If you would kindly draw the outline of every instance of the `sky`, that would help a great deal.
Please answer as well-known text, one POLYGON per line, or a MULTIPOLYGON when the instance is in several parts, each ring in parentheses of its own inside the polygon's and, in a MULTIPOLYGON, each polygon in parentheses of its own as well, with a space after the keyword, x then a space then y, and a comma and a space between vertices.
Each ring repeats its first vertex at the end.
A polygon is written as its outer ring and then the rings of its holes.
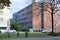
MULTIPOLYGON (((10 9, 11 13, 11 17, 9 18, 12 18, 13 14, 14 13, 22 9, 30 4, 31 4, 31 0, 10 0, 11 2, 10 8, 11 10, 10 9)), ((41 0, 41 1, 42 1, 43 0, 41 0)))
POLYGON ((11 11, 10 9, 11 13, 11 19, 13 14, 14 13, 22 9, 32 3, 28 0, 10 0, 11 2, 10 7, 11 11))

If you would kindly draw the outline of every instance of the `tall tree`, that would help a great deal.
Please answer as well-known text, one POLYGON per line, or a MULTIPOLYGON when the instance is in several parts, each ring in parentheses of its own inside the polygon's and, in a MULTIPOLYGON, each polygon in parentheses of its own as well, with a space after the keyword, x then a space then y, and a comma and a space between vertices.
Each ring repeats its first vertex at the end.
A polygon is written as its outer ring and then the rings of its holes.
POLYGON ((56 11, 59 11, 55 9, 57 9, 57 0, 49 0, 51 8, 51 13, 52 25, 52 33, 54 33, 54 16, 55 12, 54 11, 58 12, 56 11))
MULTIPOLYGON (((40 6, 42 10, 41 9, 42 16, 41 14, 42 18, 41 22, 42 24, 41 23, 42 26, 42 30, 44 26, 44 13, 43 15, 44 10, 47 11, 45 10, 49 11, 49 13, 51 13, 51 17, 52 23, 52 33, 54 33, 54 20, 53 16, 58 10, 57 9, 57 5, 56 7, 57 3, 58 0, 40 0, 41 4, 42 3, 46 3, 50 5, 50 9, 47 5, 47 9, 48 7, 51 11, 51 12, 49 10, 43 8, 44 5, 40 4, 42 5, 40 6), (45 1, 46 1, 47 2, 45 2, 45 1)), ((32 0, 33 3, 35 0, 32 0)))
POLYGON ((11 27, 9 28, 16 30, 17 32, 17 37, 19 37, 19 31, 22 31, 22 27, 21 23, 16 22, 16 23, 11 24, 11 27))
POLYGON ((24 31, 26 36, 24 37, 28 37, 29 27, 25 26, 27 27, 24 26, 22 29, 22 31, 24 31))

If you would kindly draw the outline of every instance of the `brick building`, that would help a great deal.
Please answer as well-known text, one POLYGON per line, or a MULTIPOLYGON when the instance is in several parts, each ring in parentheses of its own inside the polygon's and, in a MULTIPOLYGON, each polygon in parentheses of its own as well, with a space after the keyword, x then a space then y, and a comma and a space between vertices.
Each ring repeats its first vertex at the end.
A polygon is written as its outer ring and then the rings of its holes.
MULTIPOLYGON (((23 9, 15 13, 14 12, 13 19, 16 21, 14 22, 18 22, 22 23, 23 26, 27 26, 33 29, 34 30, 38 30, 42 29, 47 30, 51 30, 52 28, 51 24, 52 26, 51 14, 51 8, 50 4, 46 3, 42 2, 44 3, 35 2, 29 5, 23 9)), ((54 16, 54 29, 58 23, 58 19, 57 10, 55 8, 54 13, 55 13, 54 16)))
MULTIPOLYGON (((50 10, 51 6, 47 3, 41 3, 35 2, 37 3, 33 3, 32 8, 33 6, 32 11, 33 9, 32 17, 33 15, 32 19, 33 29, 38 29, 36 30, 41 29, 49 30, 48 29, 50 30, 52 28, 51 24, 52 25, 51 21, 52 23, 51 16, 51 8, 50 10)), ((58 16, 56 10, 57 12, 56 8, 55 10, 54 13, 55 11, 54 18, 54 26, 56 26, 58 22, 58 16)))
POLYGON ((32 5, 31 5, 27 6, 28 7, 21 9, 23 10, 20 10, 17 12, 13 14, 13 20, 14 22, 18 22, 22 24, 24 26, 29 26, 27 27, 32 28, 32 18, 31 20, 32 16, 32 5))

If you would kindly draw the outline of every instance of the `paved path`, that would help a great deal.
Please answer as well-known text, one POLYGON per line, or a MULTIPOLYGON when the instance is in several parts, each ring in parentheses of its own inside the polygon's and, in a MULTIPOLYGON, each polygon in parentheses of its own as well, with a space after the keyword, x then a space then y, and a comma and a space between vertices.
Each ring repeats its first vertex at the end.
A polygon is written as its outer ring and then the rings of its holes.
POLYGON ((5 39, 6 38, 1 39, 0 37, 0 40, 60 40, 60 37, 44 37, 42 38, 7 38, 5 39))

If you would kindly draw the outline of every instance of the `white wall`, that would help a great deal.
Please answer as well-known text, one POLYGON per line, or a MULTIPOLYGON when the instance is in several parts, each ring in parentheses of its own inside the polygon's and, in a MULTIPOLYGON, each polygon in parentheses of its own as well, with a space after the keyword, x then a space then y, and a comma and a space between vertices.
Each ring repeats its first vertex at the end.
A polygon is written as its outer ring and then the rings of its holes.
POLYGON ((7 27, 7 23, 9 22, 7 22, 10 18, 10 9, 7 7, 3 8, 5 9, 0 10, 1 11, 3 11, 3 14, 1 16, 0 14, 0 18, 3 18, 3 20, 0 20, 0 27, 7 27))

